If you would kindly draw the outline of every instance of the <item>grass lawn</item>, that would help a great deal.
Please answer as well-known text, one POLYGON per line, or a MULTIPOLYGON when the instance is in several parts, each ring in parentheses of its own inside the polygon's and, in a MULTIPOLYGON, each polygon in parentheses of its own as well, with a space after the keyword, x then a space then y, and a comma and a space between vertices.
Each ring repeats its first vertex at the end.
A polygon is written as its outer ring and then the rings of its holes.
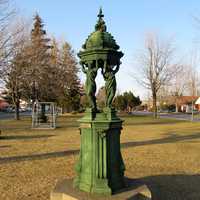
MULTIPOLYGON (((126 176, 137 179, 141 179, 151 188, 154 200, 200 200, 200 122, 190 122, 165 119, 160 119, 154 120, 150 117, 134 116, 121 116, 125 121, 121 136, 121 142, 123 158, 126 166, 126 176)), ((72 115, 58 118, 58 128, 55 130, 34 130, 30 129, 31 122, 29 118, 25 118, 17 122, 14 120, 0 120, 0 127, 2 134, 0 141, 0 200, 48 200, 50 192, 54 187, 57 180, 75 177, 74 165, 78 158, 78 153, 80 142, 80 137, 76 120, 81 117, 78 115, 72 115)))

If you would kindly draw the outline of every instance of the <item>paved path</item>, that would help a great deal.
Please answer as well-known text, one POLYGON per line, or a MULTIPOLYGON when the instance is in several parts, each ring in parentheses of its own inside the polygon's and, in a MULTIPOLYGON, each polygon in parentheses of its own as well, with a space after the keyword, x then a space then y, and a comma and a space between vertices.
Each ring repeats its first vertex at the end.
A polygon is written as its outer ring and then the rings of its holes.
MULTIPOLYGON (((14 119, 15 113, 12 113, 0 112, 0 120, 7 119, 14 119)), ((19 116, 31 116, 31 112, 23 112, 19 114, 21 115, 19 116)))
MULTIPOLYGON (((179 113, 175 114, 177 113, 158 113, 159 117, 162 118, 166 118, 173 119, 182 120, 191 121, 191 116, 192 118, 191 114, 179 113)), ((136 111, 138 112, 133 112, 134 115, 147 115, 149 116, 154 114, 152 112, 136 111)), ((200 115, 196 115, 193 121, 200 121, 200 115)))

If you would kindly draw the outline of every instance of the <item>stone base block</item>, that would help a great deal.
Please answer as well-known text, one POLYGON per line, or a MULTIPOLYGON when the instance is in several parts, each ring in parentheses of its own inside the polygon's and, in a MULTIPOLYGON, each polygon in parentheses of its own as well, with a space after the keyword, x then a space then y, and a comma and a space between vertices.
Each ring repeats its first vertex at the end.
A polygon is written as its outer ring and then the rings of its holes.
POLYGON ((55 189, 51 192, 50 196, 50 200, 150 200, 152 199, 150 191, 146 185, 139 182, 133 179, 126 179, 126 188, 117 192, 117 193, 110 196, 100 196, 80 191, 78 189, 74 188, 73 187, 73 180, 68 180, 66 179, 57 183, 55 189))

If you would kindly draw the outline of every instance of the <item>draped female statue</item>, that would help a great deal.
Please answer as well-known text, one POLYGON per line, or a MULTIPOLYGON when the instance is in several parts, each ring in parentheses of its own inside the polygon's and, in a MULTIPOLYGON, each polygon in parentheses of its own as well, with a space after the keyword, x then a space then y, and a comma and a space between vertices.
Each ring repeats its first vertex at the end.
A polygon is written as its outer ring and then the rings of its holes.
POLYGON ((102 74, 104 78, 105 82, 106 101, 106 107, 107 107, 111 108, 112 106, 112 102, 116 92, 116 81, 115 74, 118 72, 119 68, 120 65, 118 63, 116 67, 114 70, 111 66, 107 65, 104 65, 103 69, 102 67, 102 74))
POLYGON ((82 70, 86 75, 85 89, 89 102, 91 108, 95 111, 97 110, 96 99, 95 92, 96 94, 96 84, 95 79, 97 75, 98 67, 98 66, 95 61, 93 61, 89 63, 81 63, 82 65, 82 70))

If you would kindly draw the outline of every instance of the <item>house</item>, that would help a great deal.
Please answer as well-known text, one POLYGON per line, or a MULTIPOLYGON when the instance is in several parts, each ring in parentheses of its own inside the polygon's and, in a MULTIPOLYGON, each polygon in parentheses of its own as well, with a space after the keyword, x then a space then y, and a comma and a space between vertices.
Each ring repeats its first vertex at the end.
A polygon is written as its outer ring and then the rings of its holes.
MULTIPOLYGON (((173 110, 177 112, 183 112, 190 113, 192 110, 192 104, 193 106, 193 110, 195 110, 200 111, 200 97, 198 96, 167 96, 161 99, 158 99, 157 104, 158 108, 163 109, 163 107, 165 107, 169 109, 169 105, 170 106, 175 108, 173 110)), ((144 100, 142 105, 146 107, 147 110, 152 110, 153 105, 152 104, 152 99, 148 99, 150 100, 144 100)))
POLYGON ((177 97, 176 100, 176 104, 178 108, 178 111, 184 112, 188 113, 192 111, 192 106, 193 108, 193 110, 197 110, 200 111, 200 105, 196 104, 196 102, 199 97, 200 96, 179 96, 181 97, 177 97))
POLYGON ((196 106, 198 111, 200 111, 200 98, 199 96, 195 103, 195 107, 196 106))
POLYGON ((9 105, 6 101, 7 100, 4 100, 1 96, 0 99, 0 111, 2 111, 6 109, 9 105))

